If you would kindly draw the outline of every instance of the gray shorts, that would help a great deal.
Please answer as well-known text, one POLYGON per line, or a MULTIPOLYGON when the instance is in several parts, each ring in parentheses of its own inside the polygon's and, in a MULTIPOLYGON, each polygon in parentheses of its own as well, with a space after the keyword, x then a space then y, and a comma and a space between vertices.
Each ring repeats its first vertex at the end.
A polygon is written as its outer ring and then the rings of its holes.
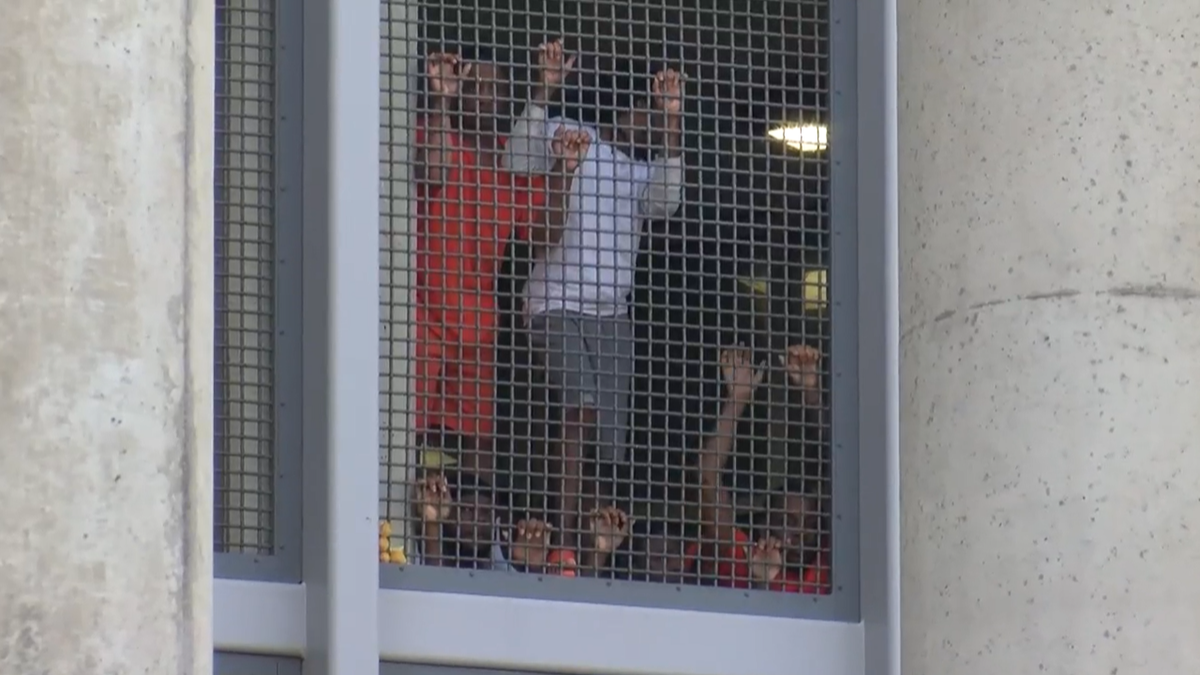
POLYGON ((627 316, 599 317, 570 312, 554 311, 530 317, 530 344, 561 404, 568 407, 591 408, 597 415, 596 444, 597 460, 624 463, 626 456, 626 438, 629 427, 629 412, 634 354, 634 335, 631 321, 627 316))

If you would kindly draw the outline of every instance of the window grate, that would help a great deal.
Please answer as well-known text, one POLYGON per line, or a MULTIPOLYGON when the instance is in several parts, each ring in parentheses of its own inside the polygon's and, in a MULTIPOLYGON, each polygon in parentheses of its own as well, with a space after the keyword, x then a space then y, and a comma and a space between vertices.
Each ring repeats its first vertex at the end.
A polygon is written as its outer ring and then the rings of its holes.
POLYGON ((405 572, 431 566, 600 577, 622 581, 792 591, 819 596, 833 592, 830 310, 829 18, 825 0, 767 1, 744 6, 661 2, 397 2, 383 1, 383 166, 381 514, 387 525, 380 560, 406 563, 405 572), (670 68, 682 77, 682 177, 668 161, 668 115, 652 92, 656 75, 670 68), (574 68, 537 116, 527 117, 527 105, 556 55, 539 47, 556 37, 574 68), (555 174, 552 137, 558 127, 571 131, 560 143, 588 142, 577 169, 555 174), (459 75, 457 95, 438 98, 428 64, 440 61, 459 75), (735 397, 727 375, 752 370, 763 376, 753 392, 735 397), (556 221, 555 190, 564 191, 563 222, 556 221), (678 178, 677 195, 652 188, 678 178), (493 153, 491 138, 509 139, 493 153))
POLYGON ((274 315, 275 205, 274 182, 275 87, 275 9, 272 0, 217 0, 216 183, 216 310, 215 539, 217 552, 271 554, 274 548, 274 315))

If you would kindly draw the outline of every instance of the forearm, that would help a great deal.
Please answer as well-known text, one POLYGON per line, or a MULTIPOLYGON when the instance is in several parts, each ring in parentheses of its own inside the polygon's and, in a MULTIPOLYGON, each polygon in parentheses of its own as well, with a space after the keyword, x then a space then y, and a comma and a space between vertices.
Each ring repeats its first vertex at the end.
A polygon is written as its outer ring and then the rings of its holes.
POLYGON ((643 192, 640 205, 641 214, 645 217, 657 219, 671 217, 677 211, 682 201, 683 165, 681 134, 681 123, 678 116, 670 116, 667 121, 663 134, 663 151, 655 161, 649 182, 643 192))
POLYGON ((430 185, 438 186, 444 184, 448 163, 447 159, 451 151, 449 135, 452 129, 449 113, 450 102, 445 96, 435 96, 432 100, 432 109, 426 120, 424 141, 417 149, 415 166, 418 180, 430 185))
POLYGON ((568 172, 560 160, 554 164, 547 178, 545 205, 538 223, 536 227, 531 228, 530 239, 535 246, 544 247, 557 245, 561 239, 564 226, 567 218, 574 171, 568 172))
POLYGON ((440 525, 431 525, 425 524, 423 528, 421 539, 422 545, 422 564, 429 566, 443 566, 446 560, 442 554, 442 544, 441 529, 440 525))
POLYGON ((729 398, 723 403, 720 415, 713 431, 705 440, 699 464, 700 468, 702 488, 720 485, 720 473, 733 449, 738 422, 748 402, 743 399, 729 398))
POLYGON ((667 158, 678 157, 682 157, 682 120, 680 114, 667 114, 663 130, 663 149, 661 156, 667 158))

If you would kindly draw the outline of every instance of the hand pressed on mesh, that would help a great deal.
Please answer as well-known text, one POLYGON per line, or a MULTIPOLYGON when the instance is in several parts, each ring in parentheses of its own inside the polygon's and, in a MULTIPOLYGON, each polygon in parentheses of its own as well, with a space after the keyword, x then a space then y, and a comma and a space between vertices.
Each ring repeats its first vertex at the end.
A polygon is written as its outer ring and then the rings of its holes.
POLYGON ((574 171, 586 155, 591 143, 591 137, 586 131, 582 130, 559 127, 551 142, 551 151, 555 160, 561 162, 564 170, 569 173, 574 171))
POLYGON ((631 522, 626 513, 617 507, 611 506, 595 509, 589 515, 593 546, 599 552, 603 554, 610 554, 622 545, 628 534, 631 522))
POLYGON ((451 498, 447 482, 441 473, 432 473, 417 481, 415 486, 416 492, 414 503, 423 522, 429 525, 444 523, 449 519, 451 506, 451 498))
POLYGON ((821 356, 818 349, 805 345, 798 344, 789 346, 786 357, 781 356, 780 360, 786 367, 790 381, 795 386, 803 389, 805 401, 810 404, 818 404, 820 399, 818 366, 821 356))
POLYGON ((426 59, 426 73, 429 80, 429 86, 431 91, 436 94, 447 97, 457 97, 461 89, 461 82, 470 75, 473 68, 471 63, 461 61, 457 54, 445 52, 436 52, 428 55, 426 59))
POLYGON ((759 583, 769 583, 779 577, 782 572, 784 559, 780 540, 774 537, 768 536, 758 541, 752 548, 750 554, 749 569, 752 580, 759 583))
POLYGON ((575 55, 566 56, 561 38, 540 44, 537 63, 540 84, 549 89, 554 89, 561 86, 571 71, 576 59, 575 55))
POLYGON ((549 549, 553 527, 544 521, 533 519, 519 521, 514 530, 510 543, 510 558, 513 563, 530 568, 540 568, 545 565, 549 549))
POLYGON ((764 374, 762 369, 757 367, 752 361, 752 355, 750 350, 742 345, 722 351, 720 356, 721 372, 731 399, 745 403, 752 400, 755 390, 762 380, 764 374))
POLYGON ((682 109, 682 98, 683 78, 677 71, 668 68, 657 73, 653 81, 652 88, 655 105, 661 111, 668 114, 679 114, 682 109))

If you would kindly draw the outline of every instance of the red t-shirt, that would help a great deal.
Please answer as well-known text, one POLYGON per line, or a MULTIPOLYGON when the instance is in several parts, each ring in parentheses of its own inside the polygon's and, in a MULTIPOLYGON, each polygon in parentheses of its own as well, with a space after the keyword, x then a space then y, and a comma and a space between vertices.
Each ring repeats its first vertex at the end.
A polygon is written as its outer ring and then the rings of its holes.
POLYGON ((785 570, 781 576, 769 584, 770 590, 783 592, 826 595, 831 592, 828 566, 825 562, 825 555, 819 555, 814 565, 804 569, 803 573, 793 569, 785 570))
MULTIPOLYGON (((432 190, 418 187, 417 222, 416 337, 415 402, 418 430, 441 426, 471 436, 491 436, 494 424, 493 415, 495 364, 494 344, 497 324, 495 281, 507 243, 515 226, 522 238, 532 213, 540 207, 545 195, 540 179, 525 179, 480 164, 478 156, 450 133, 442 185, 432 190)), ((425 129, 417 128, 416 144, 425 144, 425 129)))
POLYGON ((695 568, 701 579, 715 579, 719 586, 735 588, 750 588, 752 584, 748 562, 751 543, 747 534, 740 530, 735 530, 735 544, 721 547, 712 542, 692 543, 686 551, 687 559, 695 561, 695 568))
MULTIPOLYGON (((715 556, 717 546, 712 543, 700 544, 694 543, 689 546, 686 553, 689 560, 695 561, 697 571, 702 579, 715 579, 718 586, 730 588, 747 589, 753 586, 749 565, 752 543, 749 536, 743 530, 735 530, 735 544, 726 546, 715 556)), ((793 569, 787 569, 775 580, 768 584, 769 590, 810 594, 830 594, 828 565, 824 562, 827 557, 822 554, 817 557, 816 564, 805 569, 802 573, 793 569)))

